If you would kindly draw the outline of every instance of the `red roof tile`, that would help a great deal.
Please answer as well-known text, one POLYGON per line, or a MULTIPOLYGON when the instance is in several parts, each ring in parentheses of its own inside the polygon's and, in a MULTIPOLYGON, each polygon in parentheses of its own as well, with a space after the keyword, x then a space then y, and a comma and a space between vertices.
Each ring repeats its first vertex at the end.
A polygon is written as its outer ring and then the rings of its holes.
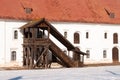
POLYGON ((34 20, 35 19, 45 18, 51 21, 69 21, 86 22, 90 22, 107 23, 116 23, 120 24, 120 10, 119 8, 120 4, 120 0, 86 0, 0 0, 0 18, 17 19, 26 20, 30 19, 34 20), (25 12, 25 8, 31 8, 32 10, 32 12, 31 13, 27 13, 25 12), (111 18, 110 16, 111 14, 111 18))

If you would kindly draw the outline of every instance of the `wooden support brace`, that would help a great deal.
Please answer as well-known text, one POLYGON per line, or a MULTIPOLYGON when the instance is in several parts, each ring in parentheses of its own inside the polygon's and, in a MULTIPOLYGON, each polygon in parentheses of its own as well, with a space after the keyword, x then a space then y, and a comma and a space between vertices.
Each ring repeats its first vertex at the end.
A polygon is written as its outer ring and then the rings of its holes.
POLYGON ((34 64, 34 66, 35 68, 40 59, 43 55, 44 54, 46 53, 47 49, 46 47, 44 50, 38 58, 36 62, 36 64, 34 64))

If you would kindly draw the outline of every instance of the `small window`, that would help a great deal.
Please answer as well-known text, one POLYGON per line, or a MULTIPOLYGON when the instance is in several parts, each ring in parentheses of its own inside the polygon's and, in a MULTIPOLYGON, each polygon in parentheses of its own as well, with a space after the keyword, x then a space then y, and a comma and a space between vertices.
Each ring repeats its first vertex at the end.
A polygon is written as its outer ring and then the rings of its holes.
POLYGON ((109 16, 111 18, 115 18, 115 14, 111 12, 109 16))
POLYGON ((16 61, 16 51, 12 51, 11 54, 11 61, 16 61))
POLYGON ((74 33, 74 42, 75 44, 79 44, 80 42, 80 38, 79 33, 74 33))
POLYGON ((65 30, 64 35, 64 37, 67 38, 67 32, 65 30))
POLYGON ((33 10, 32 8, 24 8, 26 13, 29 14, 31 14, 33 10))
POLYGON ((116 44, 118 43, 118 35, 119 34, 115 33, 113 35, 113 43, 116 44))
POLYGON ((107 39, 107 33, 104 33, 104 38, 107 39))
POLYGON ((105 49, 103 52, 103 58, 106 58, 107 56, 107 51, 105 49))
POLYGON ((85 52, 87 53, 86 58, 90 58, 90 51, 88 50, 85 52))
POLYGON ((37 38, 42 38, 43 36, 43 31, 42 30, 38 28, 37 31, 37 38))
POLYGON ((87 31, 86 33, 86 37, 88 40, 89 37, 89 33, 87 31))
POLYGON ((110 18, 115 18, 115 13, 108 11, 105 7, 104 9, 109 17, 110 18))
POLYGON ((14 32, 14 39, 18 39, 18 31, 16 29, 14 32))

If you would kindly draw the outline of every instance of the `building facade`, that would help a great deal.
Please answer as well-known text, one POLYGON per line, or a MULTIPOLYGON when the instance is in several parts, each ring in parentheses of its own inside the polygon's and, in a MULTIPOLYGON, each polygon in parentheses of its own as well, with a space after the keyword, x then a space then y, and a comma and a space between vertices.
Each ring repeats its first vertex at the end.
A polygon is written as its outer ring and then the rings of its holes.
MULTIPOLYGON (((119 56, 120 58, 119 49, 120 42, 119 35, 120 35, 119 28, 120 28, 119 25, 109 24, 98 24, 88 23, 70 22, 51 22, 54 27, 67 39, 74 45, 77 47, 82 51, 88 53, 88 55, 86 56, 84 56, 84 63, 87 64, 110 63, 114 62, 118 62, 120 61, 119 56)), ((1 19, 0 26, 1 24, 1 38, 2 36, 0 43, 1 41, 1 53, 0 62, 1 66, 17 66, 21 65, 22 67, 23 55, 23 50, 22 46, 23 42, 23 37, 21 32, 20 31, 20 27, 27 23, 28 21, 15 20, 11 20, 1 19)), ((71 57, 73 56, 72 53, 68 52, 66 48, 60 43, 55 39, 54 39, 51 34, 50 38, 64 51, 66 51, 66 54, 70 56, 71 57)))
MULTIPOLYGON (((107 2, 105 0, 101 1, 100 0, 96 1, 91 1, 87 0, 81 1, 83 0, 74 0, 76 1, 70 0, 63 1, 54 0, 50 1, 46 0, 42 0, 38 3, 39 0, 35 0, 34 2, 30 1, 18 1, 14 0, 12 1, 2 0, 0 4, 0 10, 1 8, 0 15, 0 33, 1 31, 0 37, 1 35, 0 44, 1 48, 0 51, 0 65, 1 67, 8 66, 22 66, 23 60, 23 46, 22 48, 23 41, 23 37, 20 28, 22 26, 29 22, 29 21, 39 19, 45 17, 60 33, 74 45, 77 47, 82 51, 87 53, 88 55, 84 57, 84 63, 86 64, 90 64, 107 63, 120 62, 120 38, 119 40, 120 32, 120 17, 119 15, 120 11, 118 10, 120 1, 116 0, 114 2, 111 0, 107 2), (13 5, 13 1, 16 4, 13 5)), ((71 57, 73 56, 70 51, 69 53, 66 48, 50 35, 50 38, 64 51, 71 57)))
POLYGON ((0 22, 1 29, 0 33, 1 32, 0 36, 1 34, 1 38, 0 42, 1 46, 0 54, 1 52, 0 57, 0 66, 11 66, 11 65, 13 66, 22 65, 22 50, 23 52, 22 48, 22 44, 23 42, 22 37, 23 39, 21 32, 20 34, 20 30, 19 27, 27 22, 12 20, 1 19, 0 22))
POLYGON ((119 51, 119 44, 120 46, 119 41, 120 41, 119 38, 119 25, 107 24, 101 24, 85 23, 66 23, 68 22, 64 23, 65 22, 61 23, 61 22, 59 23, 54 23, 52 24, 56 26, 56 27, 68 40, 82 51, 88 53, 87 57, 86 55, 85 58, 85 62, 86 64, 95 63, 111 63, 116 61, 119 62, 119 56, 120 58, 119 51))

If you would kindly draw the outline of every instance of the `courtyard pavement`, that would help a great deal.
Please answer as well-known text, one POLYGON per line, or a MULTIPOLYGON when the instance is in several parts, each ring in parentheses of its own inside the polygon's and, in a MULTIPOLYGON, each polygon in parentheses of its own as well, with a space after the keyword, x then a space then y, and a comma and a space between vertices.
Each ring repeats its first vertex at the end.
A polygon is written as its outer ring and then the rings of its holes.
POLYGON ((107 66, 95 67, 91 67, 75 68, 68 68, 52 69, 45 69, 29 70, 1 70, 0 73, 0 80, 120 80, 120 65, 116 65, 118 66, 107 66))

